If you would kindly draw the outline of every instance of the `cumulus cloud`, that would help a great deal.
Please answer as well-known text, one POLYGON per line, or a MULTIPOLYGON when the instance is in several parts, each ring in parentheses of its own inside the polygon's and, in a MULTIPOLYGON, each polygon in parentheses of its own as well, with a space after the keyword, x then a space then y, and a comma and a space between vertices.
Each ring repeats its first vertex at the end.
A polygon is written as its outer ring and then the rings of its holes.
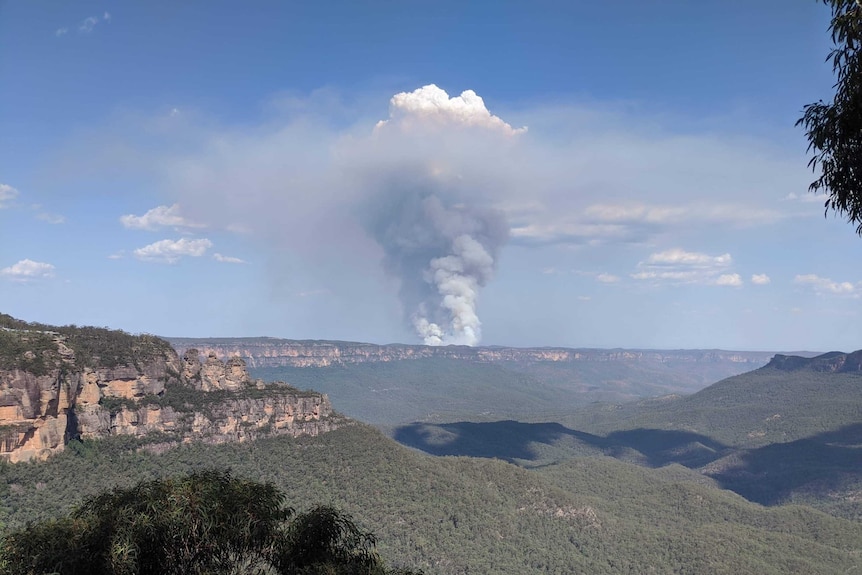
POLYGON ((860 287, 859 283, 855 284, 847 281, 841 282, 837 282, 827 278, 820 277, 815 274, 804 274, 795 276, 794 283, 800 285, 808 286, 814 290, 816 294, 825 295, 823 294, 857 297, 859 297, 860 287))
POLYGON ((751 277, 751 282, 755 285, 766 285, 771 282, 771 278, 766 274, 753 274, 751 277))
POLYGON ((0 275, 14 281, 26 282, 28 281, 53 277, 55 268, 52 264, 42 262, 38 262, 28 259, 24 259, 12 265, 0 270, 0 275))
POLYGON ((735 274, 723 274, 718 277, 715 281, 715 285, 721 286, 725 286, 738 287, 743 285, 742 277, 738 274, 734 273, 735 274))
POLYGON ((170 206, 158 206, 148 211, 143 216, 127 215, 120 216, 120 221, 125 228, 130 229, 139 229, 143 230, 154 231, 168 227, 180 230, 184 228, 202 228, 204 226, 183 217, 180 213, 180 208, 178 204, 174 204, 170 206))
POLYGON ((410 130, 418 127, 424 131, 433 126, 449 131, 454 127, 474 127, 491 130, 507 135, 514 135, 526 132, 526 127, 515 129, 500 118, 491 114, 485 105, 484 100, 472 90, 464 90, 460 96, 450 98, 448 93, 432 83, 411 92, 398 93, 390 99, 390 119, 378 122, 376 129, 397 127, 403 130, 410 130))
POLYGON ((19 191, 13 187, 7 184, 0 183, 0 209, 8 207, 8 203, 15 199, 19 195, 19 191))
POLYGON ((226 256, 219 253, 214 253, 212 257, 216 261, 222 263, 242 264, 247 263, 241 259, 236 257, 226 256))
POLYGON ((615 283, 620 281, 620 277, 612 274, 606 273, 601 273, 596 276, 596 281, 603 283, 615 283))
POLYGON ((742 285, 742 278, 736 273, 724 273, 732 262, 732 256, 727 253, 715 256, 697 252, 690 252, 677 248, 651 254, 646 260, 638 264, 639 271, 631 274, 632 278, 639 280, 649 280, 655 283, 684 284, 701 284, 727 286, 737 286, 742 285))
POLYGON ((184 256, 195 257, 203 256, 206 252, 213 244, 207 239, 193 239, 183 238, 178 240, 165 239, 135 250, 133 252, 136 258, 141 260, 165 263, 175 263, 184 256))

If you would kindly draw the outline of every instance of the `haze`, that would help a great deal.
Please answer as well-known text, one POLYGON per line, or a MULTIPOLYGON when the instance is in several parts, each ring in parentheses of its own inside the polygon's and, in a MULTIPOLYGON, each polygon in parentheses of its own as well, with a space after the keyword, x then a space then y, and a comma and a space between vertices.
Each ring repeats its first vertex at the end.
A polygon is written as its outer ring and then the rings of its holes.
POLYGON ((35 321, 100 325, 171 336, 254 336, 440 344, 850 351, 859 347, 860 247, 852 226, 823 212, 823 198, 810 195, 805 136, 794 125, 804 104, 830 96, 828 9, 814 2, 696 2, 397 3, 151 2, 137 4, 14 2, 0 4, 0 252, 0 311, 35 321))

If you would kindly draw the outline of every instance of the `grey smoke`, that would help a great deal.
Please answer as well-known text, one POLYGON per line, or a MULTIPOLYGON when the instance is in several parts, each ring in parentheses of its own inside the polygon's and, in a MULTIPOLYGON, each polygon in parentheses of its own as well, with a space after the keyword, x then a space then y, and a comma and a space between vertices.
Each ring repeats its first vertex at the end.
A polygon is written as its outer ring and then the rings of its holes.
POLYGON ((508 226, 502 214, 494 210, 477 208, 453 200, 453 196, 428 185, 417 186, 393 186, 382 208, 369 219, 369 231, 385 252, 385 270, 400 280, 399 293, 407 319, 426 345, 476 345, 481 339, 481 324, 477 312, 479 290, 493 277, 500 249, 508 239, 508 226))

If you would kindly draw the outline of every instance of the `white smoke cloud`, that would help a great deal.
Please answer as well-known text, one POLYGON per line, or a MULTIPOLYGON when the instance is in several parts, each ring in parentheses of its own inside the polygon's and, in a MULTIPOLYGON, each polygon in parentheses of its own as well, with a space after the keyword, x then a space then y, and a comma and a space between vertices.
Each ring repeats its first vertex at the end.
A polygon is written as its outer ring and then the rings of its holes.
POLYGON ((497 175, 481 161, 471 166, 469 159, 476 154, 475 148, 504 150, 513 143, 512 138, 525 132, 526 128, 516 129, 488 111, 481 98, 469 90, 453 98, 436 86, 429 85, 412 92, 398 94, 391 99, 389 119, 377 123, 371 143, 372 157, 363 154, 359 163, 374 166, 373 172, 390 174, 383 178, 372 176, 371 187, 379 190, 370 197, 371 214, 365 226, 384 251, 386 269, 399 280, 402 305, 417 334, 428 345, 477 345, 481 338, 481 324, 477 309, 480 289, 492 279, 500 250, 508 238, 508 225, 501 211, 493 209, 487 182, 497 175), (393 157, 400 160, 381 169, 375 164, 390 162, 393 157))
POLYGON ((452 255, 432 259, 424 278, 433 285, 442 299, 438 305, 449 312, 449 329, 446 330, 422 316, 414 316, 414 324, 426 343, 430 345, 451 344, 476 345, 481 337, 481 323, 476 312, 476 307, 479 288, 492 278, 494 267, 494 258, 479 241, 466 234, 455 238, 452 243, 452 255))

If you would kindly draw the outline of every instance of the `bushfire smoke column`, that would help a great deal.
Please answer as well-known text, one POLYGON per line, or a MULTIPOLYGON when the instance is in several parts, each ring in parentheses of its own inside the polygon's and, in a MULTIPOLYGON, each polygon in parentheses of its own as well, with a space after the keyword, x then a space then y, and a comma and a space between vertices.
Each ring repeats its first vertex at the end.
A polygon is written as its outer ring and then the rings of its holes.
POLYGON ((492 210, 479 210, 462 204, 446 205, 437 193, 424 192, 410 195, 397 194, 397 205, 385 211, 387 218, 378 220, 375 236, 385 252, 387 270, 397 276, 400 282, 400 294, 405 310, 418 334, 427 345, 476 345, 481 339, 481 324, 477 312, 479 290, 492 279, 500 249, 507 240, 508 228, 502 215, 492 210))
POLYGON ((384 249, 386 270, 400 280, 400 294, 406 318, 427 345, 476 345, 481 339, 481 324, 477 311, 479 290, 493 278, 500 250, 508 238, 508 226, 501 212, 493 209, 492 179, 485 177, 484 170, 494 171, 489 159, 515 145, 517 136, 526 132, 526 128, 516 129, 488 111, 482 99, 470 89, 453 98, 435 85, 428 85, 414 91, 396 94, 390 101, 390 116, 376 125, 371 143, 389 158, 373 175, 379 190, 370 204, 370 232, 384 249))

